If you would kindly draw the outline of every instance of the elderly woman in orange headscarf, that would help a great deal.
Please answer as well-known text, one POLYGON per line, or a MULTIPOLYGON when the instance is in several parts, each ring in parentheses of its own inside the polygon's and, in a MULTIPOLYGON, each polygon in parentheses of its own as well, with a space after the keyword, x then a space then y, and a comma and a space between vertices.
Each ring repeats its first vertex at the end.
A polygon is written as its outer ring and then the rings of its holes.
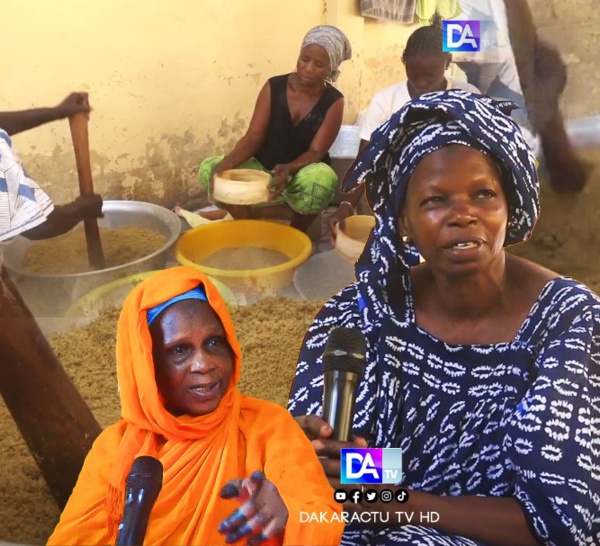
POLYGON ((145 544, 222 544, 239 542, 300 545, 339 545, 344 525, 341 521, 341 506, 334 501, 332 489, 308 439, 285 409, 274 404, 241 395, 237 388, 241 370, 240 349, 229 314, 218 291, 203 274, 193 268, 179 267, 163 271, 142 282, 127 297, 119 320, 117 338, 117 369, 123 417, 104 431, 92 447, 70 499, 48 544, 114 544, 123 514, 126 478, 135 458, 149 455, 159 460, 164 468, 163 485, 150 515, 145 544), (301 522, 301 512, 325 514, 324 522, 301 522))

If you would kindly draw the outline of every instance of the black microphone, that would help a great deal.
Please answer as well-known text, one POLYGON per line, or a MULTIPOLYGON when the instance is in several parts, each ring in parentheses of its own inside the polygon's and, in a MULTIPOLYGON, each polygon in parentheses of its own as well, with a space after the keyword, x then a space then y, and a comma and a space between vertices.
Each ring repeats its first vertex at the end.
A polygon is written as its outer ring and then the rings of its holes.
POLYGON ((323 417, 333 429, 332 439, 340 441, 351 441, 354 407, 358 385, 362 377, 365 365, 366 343, 364 336, 358 328, 334 328, 331 332, 326 345, 323 357, 324 375, 324 394, 323 417))
POLYGON ((150 456, 142 456, 135 459, 126 480, 125 505, 122 521, 119 526, 116 546, 142 546, 145 537, 150 514, 162 487, 163 467, 160 461, 150 456))

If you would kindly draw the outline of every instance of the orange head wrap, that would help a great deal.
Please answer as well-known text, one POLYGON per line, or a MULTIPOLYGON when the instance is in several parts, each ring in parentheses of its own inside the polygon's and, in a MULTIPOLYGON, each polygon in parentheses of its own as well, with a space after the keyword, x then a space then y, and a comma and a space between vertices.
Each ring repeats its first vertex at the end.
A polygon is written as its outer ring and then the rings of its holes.
MULTIPOLYGON (((188 450, 174 449, 178 457, 190 457, 208 450, 220 455, 224 450, 226 437, 237 432, 240 398, 237 386, 241 372, 241 353, 234 331, 234 327, 222 297, 205 275, 198 270, 190 267, 170 268, 153 275, 138 285, 126 298, 119 320, 117 338, 117 372, 123 418, 128 425, 115 457, 115 462, 109 486, 108 505, 109 526, 118 524, 122 515, 125 479, 135 458, 141 455, 158 456, 158 443, 165 439, 180 445, 188 445, 188 450), (201 416, 174 416, 165 409, 155 378, 151 339, 147 317, 148 311, 174 297, 199 286, 204 288, 209 303, 222 322, 235 359, 233 380, 215 412, 201 416)), ((165 465, 165 480, 168 476, 168 465, 165 465)))

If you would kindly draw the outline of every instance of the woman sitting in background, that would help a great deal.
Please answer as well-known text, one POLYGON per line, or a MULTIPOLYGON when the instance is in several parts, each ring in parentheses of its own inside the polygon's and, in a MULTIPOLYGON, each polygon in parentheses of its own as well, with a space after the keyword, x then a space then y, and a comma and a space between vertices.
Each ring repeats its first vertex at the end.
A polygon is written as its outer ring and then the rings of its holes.
POLYGON ((339 486, 341 447, 402 448, 403 485, 410 494, 407 504, 349 505, 348 510, 382 511, 391 515, 389 524, 368 529, 347 526, 342 545, 583 545, 600 543, 600 299, 582 284, 507 253, 503 248, 529 238, 539 213, 536 159, 516 123, 509 117, 510 105, 460 90, 426 94, 404 107, 375 132, 347 178, 350 188, 368 174, 367 189, 377 222, 356 268, 358 281, 327 302, 306 335, 288 407, 309 435, 334 488, 339 486), (322 419, 322 353, 332 327, 357 327, 366 335, 366 371, 358 391, 354 421, 355 444, 330 441, 331 429, 322 419), (397 510, 414 515, 411 521, 397 517, 397 510))
MULTIPOLYGON (((361 121, 360 128, 360 147, 361 151, 368 144, 372 133, 381 125, 390 119, 392 115, 407 103, 428 92, 458 89, 479 93, 476 87, 468 83, 446 76, 453 60, 452 54, 443 51, 443 19, 436 11, 429 25, 417 29, 409 37, 401 58, 406 70, 406 78, 376 93, 373 97, 361 121)), ((364 183, 360 183, 353 191, 349 193, 336 212, 328 218, 332 234, 335 234, 335 225, 343 221, 354 214, 365 191, 364 183)))
POLYGON ((333 492, 308 440, 286 410, 274 404, 240 395, 236 387, 241 373, 241 356, 232 323, 221 296, 204 275, 194 268, 180 267, 164 270, 141 283, 127 297, 119 320, 117 338, 117 369, 123 417, 100 435, 88 455, 78 481, 49 544, 114 545, 123 512, 126 479, 135 457, 148 455, 159 459, 164 468, 163 486, 149 519, 145 544, 214 545, 249 540, 251 544, 338 545, 343 529, 343 523, 300 523, 300 511, 339 514, 340 508, 333 500, 333 492))
MULTIPOLYGON (((293 211, 291 225, 303 231, 308 228, 319 212, 326 208, 334 194, 338 183, 337 176, 329 165, 328 151, 337 136, 342 123, 344 103, 343 95, 332 85, 338 78, 340 63, 351 58, 351 46, 343 32, 334 26, 322 25, 309 30, 303 41, 295 72, 270 78, 260 91, 249 127, 245 135, 227 155, 209 158, 200 163, 199 180, 208 191, 212 176, 233 168, 254 169, 273 173, 270 204, 287 204, 293 211)), ((224 205, 235 218, 247 217, 252 211, 247 207, 240 208, 224 205)))

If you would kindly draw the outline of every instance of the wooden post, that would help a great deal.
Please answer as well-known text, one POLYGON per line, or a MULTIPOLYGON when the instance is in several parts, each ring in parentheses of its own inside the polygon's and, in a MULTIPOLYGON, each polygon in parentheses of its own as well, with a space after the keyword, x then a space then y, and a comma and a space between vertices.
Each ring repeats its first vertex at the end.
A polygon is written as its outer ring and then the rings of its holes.
MULTIPOLYGON (((80 192, 81 195, 88 195, 93 193, 93 184, 91 172, 91 166, 89 154, 88 121, 87 114, 83 113, 73 114, 69 119, 70 128, 76 161, 80 192)), ((89 264, 97 270, 105 268, 105 261, 103 253, 97 220, 92 218, 84 219, 84 225, 86 237, 89 264)))
POLYGON ((86 456, 94 440, 101 433, 101 428, 62 366, 11 281, 2 274, 0 278, 0 392, 10 412, 60 508, 64 507, 73 489, 86 456))

